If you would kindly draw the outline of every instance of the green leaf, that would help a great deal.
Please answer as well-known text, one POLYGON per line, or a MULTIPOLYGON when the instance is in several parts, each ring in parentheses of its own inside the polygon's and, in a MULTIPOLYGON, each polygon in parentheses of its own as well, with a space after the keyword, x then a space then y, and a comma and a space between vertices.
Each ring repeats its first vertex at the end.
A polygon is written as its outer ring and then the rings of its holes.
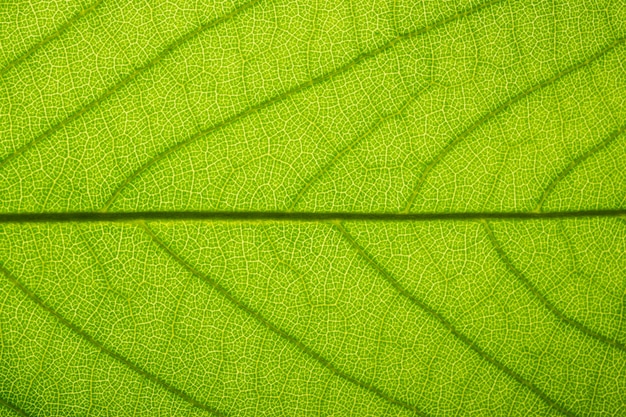
POLYGON ((322 1, 240 0, 227 2, 75 0, 1 3, 0 48, 0 416, 164 415, 269 416, 626 415, 626 4, 622 1, 492 0, 460 1, 322 1))

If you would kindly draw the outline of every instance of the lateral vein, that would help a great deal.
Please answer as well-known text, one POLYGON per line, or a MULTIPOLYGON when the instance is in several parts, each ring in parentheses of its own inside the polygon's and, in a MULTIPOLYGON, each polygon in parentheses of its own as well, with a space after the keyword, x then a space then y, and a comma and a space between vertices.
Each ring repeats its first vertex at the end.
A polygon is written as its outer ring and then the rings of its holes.
POLYGON ((354 238, 340 222, 336 222, 332 224, 350 245, 369 266, 373 269, 389 284, 400 294, 406 298, 417 307, 433 318, 447 329, 455 338, 475 352, 478 356, 518 383, 526 388, 554 410, 569 417, 575 417, 575 414, 554 400, 533 383, 497 359, 491 354, 483 349, 467 336, 456 328, 453 323, 432 307, 422 300, 418 298, 400 284, 400 282, 387 271, 383 266, 376 262, 354 238))
POLYGON ((499 258, 506 267, 531 294, 538 301, 553 315, 563 323, 592 338, 603 344, 617 349, 626 352, 626 346, 618 340, 612 339, 590 328, 584 324, 568 316, 556 307, 513 263, 504 250, 489 224, 485 219, 481 222, 486 233, 499 258))
POLYGON ((47 139, 67 125, 80 117, 95 108, 122 88, 129 84, 141 74, 153 67, 160 62, 180 46, 194 38, 203 32, 233 18, 245 10, 251 7, 261 0, 250 0, 223 16, 201 25, 172 42, 159 53, 151 59, 122 78, 116 83, 105 90, 103 94, 72 112, 64 119, 52 126, 29 142, 23 145, 7 156, 0 163, 0 169, 13 159, 39 143, 47 139))
POLYGON ((113 191, 110 197, 105 203, 101 211, 106 212, 127 186, 149 168, 164 159, 181 149, 221 129, 286 99, 323 83, 347 72, 361 63, 375 57, 392 48, 397 43, 429 32, 444 26, 451 22, 470 15, 503 1, 504 0, 491 0, 464 10, 416 30, 396 36, 376 49, 361 53, 351 60, 335 69, 305 82, 256 104, 252 105, 230 117, 201 130, 189 137, 163 150, 139 167, 122 181, 118 187, 113 191))
POLYGON ((0 71, 0 77, 2 77, 13 68, 21 63, 34 54, 35 52, 55 39, 59 37, 75 24, 80 19, 94 11, 104 0, 98 0, 88 7, 80 11, 74 15, 54 31, 33 45, 24 52, 5 65, 0 71))
POLYGON ((426 417, 429 416, 418 407, 403 400, 395 398, 385 392, 371 383, 358 379, 336 367, 331 361, 320 354, 286 331, 274 324, 261 314, 261 313, 239 299, 227 289, 214 279, 202 273, 174 252, 143 222, 138 225, 148 234, 155 244, 159 247, 187 271, 200 280, 207 284, 225 298, 235 307, 253 319, 261 325, 290 344, 303 354, 314 360, 335 375, 375 395, 388 403, 398 406, 414 413, 419 416, 426 417))
POLYGON ((94 347, 113 359, 119 362, 145 379, 159 386, 172 394, 174 394, 194 407, 210 413, 218 417, 226 417, 226 414, 209 405, 205 404, 156 375, 145 370, 127 358, 100 342, 79 326, 71 322, 50 306, 15 276, 0 262, 0 271, 7 277, 10 282, 28 298, 60 323, 94 347))
POLYGON ((614 142, 626 131, 626 123, 620 127, 611 132, 604 140, 592 147, 584 153, 574 159, 560 172, 556 176, 543 191, 534 210, 536 212, 541 212, 543 205, 548 197, 560 182, 572 172, 575 168, 586 160, 610 146, 614 142))
POLYGON ((574 72, 589 65, 602 57, 622 44, 626 41, 626 37, 622 37, 615 40, 591 56, 564 69, 550 77, 536 84, 501 103, 491 110, 483 115, 473 123, 458 134, 428 163, 420 175, 406 204, 400 213, 408 213, 413 205, 427 177, 433 170, 443 159, 447 155, 460 143, 481 127, 512 106, 535 93, 555 83, 561 79, 574 72))
POLYGON ((1 405, 10 410, 23 417, 31 417, 31 415, 27 413, 27 412, 8 400, 0 396, 0 405, 1 405))

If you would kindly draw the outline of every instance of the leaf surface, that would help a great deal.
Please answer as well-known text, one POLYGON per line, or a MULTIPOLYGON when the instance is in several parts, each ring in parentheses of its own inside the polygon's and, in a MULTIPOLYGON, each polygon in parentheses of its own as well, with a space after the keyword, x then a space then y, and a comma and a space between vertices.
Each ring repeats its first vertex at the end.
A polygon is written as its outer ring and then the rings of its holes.
POLYGON ((626 415, 626 6, 620 1, 337 1, 121 2, 7 2, 0 5, 0 363, 0 416, 171 415, 259 416, 305 415, 360 416, 626 415))

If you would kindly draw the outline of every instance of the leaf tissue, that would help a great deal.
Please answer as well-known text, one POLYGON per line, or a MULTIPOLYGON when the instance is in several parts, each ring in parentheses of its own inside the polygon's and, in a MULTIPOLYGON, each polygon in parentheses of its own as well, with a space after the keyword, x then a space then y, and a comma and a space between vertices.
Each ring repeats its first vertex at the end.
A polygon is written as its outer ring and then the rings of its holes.
POLYGON ((626 3, 622 0, 237 0, 200 2, 195 0, 20 0, 0 2, 0 416, 626 416, 626 3))

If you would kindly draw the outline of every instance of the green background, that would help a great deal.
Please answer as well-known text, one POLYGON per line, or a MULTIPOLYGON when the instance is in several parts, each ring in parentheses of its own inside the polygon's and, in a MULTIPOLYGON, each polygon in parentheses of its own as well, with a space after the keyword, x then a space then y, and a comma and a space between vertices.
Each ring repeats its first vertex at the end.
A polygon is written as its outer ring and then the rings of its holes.
POLYGON ((51 1, 0 2, 0 415, 48 416, 191 415, 262 416, 399 416, 626 415, 626 3, 622 1, 489 1, 259 0, 247 1, 51 1), (97 213, 132 213, 113 222, 97 213), (201 220, 180 218, 193 211, 201 220), (94 213, 82 220, 75 212, 94 213), (144 212, 161 212, 157 220, 144 212))

